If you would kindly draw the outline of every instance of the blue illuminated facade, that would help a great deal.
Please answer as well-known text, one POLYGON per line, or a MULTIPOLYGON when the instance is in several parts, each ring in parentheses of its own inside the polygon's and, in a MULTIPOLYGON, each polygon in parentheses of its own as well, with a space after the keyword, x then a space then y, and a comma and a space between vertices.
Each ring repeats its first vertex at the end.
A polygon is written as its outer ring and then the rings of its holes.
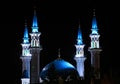
MULTIPOLYGON (((22 46, 22 54, 20 58, 21 58, 22 62, 22 76, 21 80, 22 84, 37 84, 42 83, 47 81, 47 82, 55 80, 58 80, 59 77, 63 77, 64 81, 70 81, 74 79, 83 80, 85 79, 85 62, 86 58, 84 54, 84 49, 85 45, 83 42, 82 34, 80 26, 80 24, 79 23, 77 34, 77 41, 75 45, 76 51, 74 58, 75 62, 76 62, 76 66, 74 66, 70 63, 64 60, 60 57, 60 54, 58 54, 58 58, 48 64, 43 68, 41 72, 40 71, 41 66, 40 61, 40 52, 42 49, 40 43, 40 38, 41 32, 39 32, 39 28, 38 26, 36 10, 34 10, 33 20, 31 30, 32 28, 32 32, 30 33, 28 33, 27 23, 26 25, 25 23, 25 27, 23 41, 21 44, 22 46), (30 43, 29 40, 29 34, 31 38, 30 39, 30 43)), ((91 55, 91 67, 94 68, 93 72, 92 76, 93 74, 98 80, 100 77, 100 71, 99 73, 100 67, 100 58, 99 54, 101 50, 99 44, 99 38, 100 36, 98 32, 98 28, 96 18, 94 13, 94 15, 92 21, 92 25, 90 37, 91 41, 90 48, 89 46, 88 51, 90 51, 91 55), (97 72, 98 72, 98 74, 94 73, 97 72)))
POLYGON ((46 80, 46 78, 50 80, 56 79, 57 76, 62 76, 60 77, 64 76, 64 80, 66 80, 68 76, 71 76, 72 78, 73 75, 77 77, 79 77, 78 73, 76 69, 73 65, 66 61, 61 58, 57 58, 57 59, 46 65, 41 72, 41 74, 40 75, 43 80, 46 80))

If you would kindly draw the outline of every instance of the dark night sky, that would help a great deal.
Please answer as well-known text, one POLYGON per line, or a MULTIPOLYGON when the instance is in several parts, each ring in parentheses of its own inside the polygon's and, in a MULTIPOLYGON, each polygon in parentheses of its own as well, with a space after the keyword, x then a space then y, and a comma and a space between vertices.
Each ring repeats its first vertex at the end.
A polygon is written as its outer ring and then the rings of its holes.
POLYGON ((90 45, 90 40, 89 35, 91 32, 91 24, 93 12, 93 8, 97 9, 96 10, 96 16, 100 35, 100 44, 102 48, 101 57, 101 64, 103 68, 103 70, 107 72, 111 67, 114 71, 115 70, 119 71, 118 67, 119 61, 118 47, 119 39, 119 35, 118 31, 119 25, 119 16, 118 10, 119 12, 117 5, 113 3, 115 6, 113 7, 109 4, 104 3, 99 1, 98 2, 88 1, 82 3, 78 2, 67 2, 57 1, 53 3, 51 2, 43 2, 39 0, 36 0, 28 2, 22 1, 17 1, 13 3, 9 2, 3 2, 3 4, 7 5, 7 7, 1 6, 1 12, 0 17, 1 23, 0 23, 2 31, 1 33, 6 33, 6 35, 1 35, 2 43, 1 45, 6 44, 5 47, 2 47, 3 49, 1 61, 4 61, 5 65, 1 62, 1 66, 3 67, 1 72, 3 72, 6 74, 1 77, 3 77, 2 81, 7 80, 6 82, 10 82, 14 84, 19 80, 21 69, 20 57, 21 51, 21 46, 20 44, 22 41, 24 29, 25 19, 27 20, 28 28, 29 28, 29 32, 31 32, 31 27, 33 16, 33 10, 35 5, 37 11, 38 23, 41 34, 41 44, 43 48, 41 52, 41 58, 45 60, 43 64, 43 60, 41 61, 43 65, 41 66, 45 66, 48 63, 57 58, 58 50, 58 48, 61 48, 61 57, 68 61, 72 62, 74 60, 71 60, 73 57, 75 53, 75 48, 74 44, 76 43, 76 37, 77 33, 78 23, 80 20, 80 24, 82 32, 83 37, 83 41, 85 45, 85 55, 89 57, 89 51, 88 53, 87 49, 90 45), (6 78, 11 78, 9 79, 4 79, 6 78), (5 53, 8 52, 10 53, 5 53))

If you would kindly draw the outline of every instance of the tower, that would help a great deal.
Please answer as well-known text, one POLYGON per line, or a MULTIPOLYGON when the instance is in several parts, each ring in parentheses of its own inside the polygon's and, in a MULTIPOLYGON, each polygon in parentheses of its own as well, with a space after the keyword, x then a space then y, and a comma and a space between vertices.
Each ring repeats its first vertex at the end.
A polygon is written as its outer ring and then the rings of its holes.
POLYGON ((32 32, 30 34, 31 38, 31 42, 30 51, 32 55, 31 62, 30 77, 30 84, 36 84, 40 82, 39 78, 40 80, 40 52, 41 48, 40 43, 40 37, 41 33, 38 31, 38 27, 37 18, 36 12, 34 9, 34 13, 32 26, 31 29, 32 27, 32 32))
POLYGON ((85 56, 84 58, 84 46, 85 46, 82 41, 82 34, 80 29, 80 25, 79 24, 78 33, 77 40, 77 44, 75 45, 76 49, 76 54, 74 58, 76 61, 76 67, 80 77, 82 78, 80 79, 84 79, 84 62, 86 58, 85 56))
POLYGON ((29 81, 30 77, 30 63, 31 57, 30 50, 30 46, 28 34, 27 24, 25 24, 25 29, 24 33, 23 42, 21 43, 22 47, 22 56, 20 57, 22 61, 22 79, 21 77, 22 84, 29 84, 30 80, 29 81))
POLYGON ((93 12, 94 14, 93 13, 92 26, 92 30, 91 28, 92 33, 89 35, 91 40, 91 44, 89 48, 88 47, 88 51, 90 51, 91 55, 91 63, 92 73, 91 71, 93 79, 100 79, 100 53, 102 50, 100 47, 99 42, 99 38, 100 36, 98 32, 98 28, 96 19, 95 15, 95 11, 93 12))

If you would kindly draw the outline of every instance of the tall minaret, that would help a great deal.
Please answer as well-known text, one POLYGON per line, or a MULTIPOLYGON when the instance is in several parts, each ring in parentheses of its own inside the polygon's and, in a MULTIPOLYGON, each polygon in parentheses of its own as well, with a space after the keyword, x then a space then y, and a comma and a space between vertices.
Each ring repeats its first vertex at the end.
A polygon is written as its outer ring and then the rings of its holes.
POLYGON ((92 73, 93 79, 100 79, 100 55, 99 55, 102 50, 101 49, 99 43, 99 38, 100 36, 98 32, 98 28, 96 19, 95 15, 95 11, 93 12, 94 14, 93 15, 92 26, 92 30, 91 28, 92 33, 90 35, 91 40, 91 44, 89 48, 88 47, 88 51, 90 51, 91 55, 91 63, 92 73))
POLYGON ((85 46, 82 41, 82 34, 80 29, 80 25, 79 24, 78 33, 77 40, 77 44, 75 45, 76 49, 76 54, 74 58, 76 61, 76 65, 77 63, 76 67, 78 72, 81 79, 84 79, 84 62, 86 58, 85 56, 84 58, 84 46, 85 46))
POLYGON ((39 80, 40 78, 40 74, 39 76, 40 72, 40 52, 41 48, 40 43, 40 37, 41 33, 38 31, 38 27, 37 18, 36 12, 34 9, 34 13, 32 26, 31 29, 32 27, 32 32, 30 33, 31 39, 31 44, 30 51, 32 55, 31 61, 31 65, 30 80, 30 84, 37 84, 41 81, 39 80))
POLYGON ((30 62, 31 58, 30 49, 30 45, 29 41, 28 32, 27 26, 25 23, 25 29, 24 33, 23 42, 21 43, 22 47, 22 56, 20 57, 22 60, 22 79, 21 77, 22 84, 29 84, 30 80, 29 82, 30 76, 30 62))

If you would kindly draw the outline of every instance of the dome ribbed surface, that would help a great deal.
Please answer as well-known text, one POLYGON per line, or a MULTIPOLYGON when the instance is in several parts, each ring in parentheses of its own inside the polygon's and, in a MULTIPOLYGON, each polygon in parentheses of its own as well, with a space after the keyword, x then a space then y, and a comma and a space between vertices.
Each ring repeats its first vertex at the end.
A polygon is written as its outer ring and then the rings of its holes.
POLYGON ((42 71, 41 74, 40 73, 42 79, 45 80, 47 78, 51 80, 53 79, 57 79, 60 75, 63 79, 65 79, 69 76, 76 76, 77 78, 78 74, 78 73, 76 69, 73 65, 66 61, 60 58, 57 59, 50 63, 45 66, 42 71))

